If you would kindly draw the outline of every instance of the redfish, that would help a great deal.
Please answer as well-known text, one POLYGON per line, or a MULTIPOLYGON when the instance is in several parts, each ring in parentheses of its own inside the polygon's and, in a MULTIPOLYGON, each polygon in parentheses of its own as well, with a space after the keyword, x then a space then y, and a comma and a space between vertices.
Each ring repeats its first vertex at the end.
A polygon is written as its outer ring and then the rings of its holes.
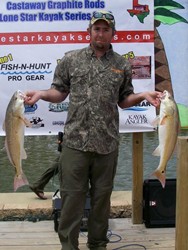
POLYGON ((27 179, 23 172, 22 167, 22 159, 26 159, 27 157, 24 147, 24 134, 25 126, 31 126, 31 124, 24 116, 24 94, 20 91, 16 91, 13 95, 7 107, 5 117, 3 128, 5 131, 5 146, 9 160, 14 167, 15 168, 14 187, 14 191, 15 191, 20 187, 24 185, 28 185, 29 184, 27 179))
POLYGON ((165 90, 160 98, 161 100, 159 115, 156 119, 155 118, 154 124, 158 124, 158 135, 159 143, 158 147, 154 150, 153 155, 158 156, 160 156, 160 159, 159 164, 157 168, 152 175, 153 175, 158 178, 158 179, 161 183, 163 188, 165 187, 166 177, 166 166, 174 151, 176 146, 180 125, 180 121, 179 116, 177 105, 174 99, 170 94, 169 92, 165 90))

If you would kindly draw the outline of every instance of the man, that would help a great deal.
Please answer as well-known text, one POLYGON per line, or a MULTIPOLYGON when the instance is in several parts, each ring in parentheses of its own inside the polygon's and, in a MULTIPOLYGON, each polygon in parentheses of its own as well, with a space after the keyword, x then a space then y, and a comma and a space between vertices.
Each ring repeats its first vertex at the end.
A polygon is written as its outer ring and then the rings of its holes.
POLYGON ((45 200, 47 199, 47 196, 45 196, 44 191, 45 186, 47 185, 51 178, 52 178, 56 175, 57 175, 59 171, 58 172, 59 166, 59 155, 55 160, 55 162, 43 173, 42 174, 34 183, 29 185, 29 187, 40 199, 45 200))
MULTIPOLYGON (((30 189, 41 199, 46 200, 47 198, 48 197, 44 195, 44 189, 46 185, 47 185, 51 178, 58 174, 59 170, 59 160, 60 156, 58 155, 55 160, 53 164, 43 173, 42 174, 34 183, 29 185, 30 189)), ((62 148, 63 134, 64 133, 60 131, 59 133, 58 131, 58 151, 61 152, 62 148)))
POLYGON ((50 89, 38 91, 28 91, 26 94, 26 104, 33 104, 40 99, 50 102, 62 102, 69 94, 69 106, 67 119, 64 131, 64 137, 62 151, 60 158, 60 187, 62 202, 62 206, 58 232, 63 250, 78 250, 79 243, 78 241, 80 225, 87 194, 90 186, 91 209, 88 221, 88 240, 87 245, 89 249, 96 250, 105 250, 108 242, 107 233, 110 208, 110 199, 112 191, 118 156, 119 132, 119 117, 117 105, 122 108, 129 107, 139 103, 145 99, 153 105, 157 107, 159 104, 160 93, 155 91, 135 94, 133 88, 131 81, 131 66, 127 60, 113 51, 111 41, 115 33, 115 22, 114 17, 111 12, 101 11, 93 13, 88 29, 91 39, 89 46, 79 50, 68 52, 56 67, 53 82, 50 89))

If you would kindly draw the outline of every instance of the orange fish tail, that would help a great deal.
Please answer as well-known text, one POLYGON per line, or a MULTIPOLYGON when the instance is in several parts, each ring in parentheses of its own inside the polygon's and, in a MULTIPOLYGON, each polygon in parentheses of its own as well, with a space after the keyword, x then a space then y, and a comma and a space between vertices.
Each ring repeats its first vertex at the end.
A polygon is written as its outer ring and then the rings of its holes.
POLYGON ((25 175, 24 174, 20 175, 17 175, 19 176, 15 175, 14 180, 14 192, 19 188, 22 186, 27 185, 29 185, 29 183, 25 175))

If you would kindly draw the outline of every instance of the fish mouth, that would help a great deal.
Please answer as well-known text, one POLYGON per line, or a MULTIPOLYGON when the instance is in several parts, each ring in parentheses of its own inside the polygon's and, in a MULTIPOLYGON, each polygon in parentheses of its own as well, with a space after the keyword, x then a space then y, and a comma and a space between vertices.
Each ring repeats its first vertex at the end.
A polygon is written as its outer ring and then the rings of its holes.
POLYGON ((24 100, 26 96, 25 95, 21 90, 18 90, 18 94, 20 98, 24 100))
POLYGON ((164 90, 162 96, 161 95, 160 100, 164 100, 168 95, 168 91, 164 90))

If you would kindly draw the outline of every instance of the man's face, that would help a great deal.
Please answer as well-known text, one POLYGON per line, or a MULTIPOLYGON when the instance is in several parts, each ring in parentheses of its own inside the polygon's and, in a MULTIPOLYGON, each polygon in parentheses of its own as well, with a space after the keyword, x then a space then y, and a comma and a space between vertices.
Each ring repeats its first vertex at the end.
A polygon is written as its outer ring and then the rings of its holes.
POLYGON ((114 32, 111 27, 110 27, 106 21, 102 20, 99 20, 94 23, 89 31, 90 33, 91 40, 91 44, 95 49, 102 50, 108 50, 112 39, 114 34, 114 32))

